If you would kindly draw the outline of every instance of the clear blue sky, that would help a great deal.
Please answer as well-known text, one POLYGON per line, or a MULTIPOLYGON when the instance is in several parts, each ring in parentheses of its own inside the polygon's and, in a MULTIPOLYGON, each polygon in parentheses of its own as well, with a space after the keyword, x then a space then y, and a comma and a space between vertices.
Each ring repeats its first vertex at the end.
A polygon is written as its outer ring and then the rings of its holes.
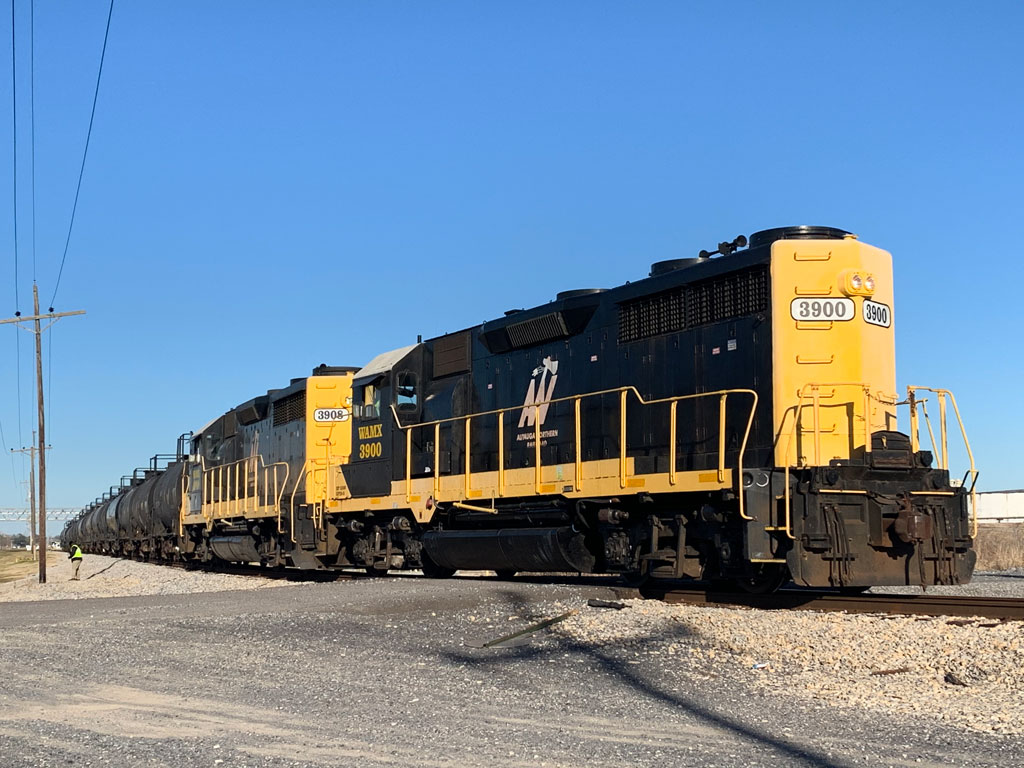
MULTIPOLYGON (((86 309, 86 317, 62 320, 45 341, 52 350, 49 504, 70 507, 89 501, 154 453, 172 451, 176 436, 322 362, 360 366, 376 353, 551 299, 557 290, 615 284, 645 276, 652 261, 687 256, 741 233, 793 223, 836 225, 894 253, 899 381, 949 386, 958 396, 987 490, 1024 487, 1018 452, 1024 418, 1016 397, 1023 376, 1020 245, 1024 68, 1019 52, 1024 9, 1020 3, 703 3, 133 2, 117 1, 79 210, 56 310, 86 309)), ((36 3, 36 270, 45 308, 53 291, 82 152, 107 9, 107 0, 36 3)), ((18 33, 20 306, 31 310, 28 0, 17 0, 18 33)), ((7 448, 29 444, 35 414, 30 334, 21 332, 21 415, 18 411, 15 330, 0 326, 0 414, 7 448)), ((4 21, 0 98, 0 317, 14 314, 9 26, 4 21)), ((25 463, 0 463, 0 506, 23 506, 25 463)))

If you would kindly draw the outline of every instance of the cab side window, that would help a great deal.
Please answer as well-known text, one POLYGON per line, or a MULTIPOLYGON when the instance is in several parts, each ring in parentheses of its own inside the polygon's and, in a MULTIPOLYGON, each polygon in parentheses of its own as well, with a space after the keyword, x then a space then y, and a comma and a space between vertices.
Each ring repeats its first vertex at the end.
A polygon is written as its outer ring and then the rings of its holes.
POLYGON ((374 420, 380 418, 380 389, 374 384, 367 384, 357 390, 354 400, 355 407, 354 408, 356 418, 367 420, 374 420))
POLYGON ((415 373, 404 371, 398 373, 396 384, 396 406, 399 411, 410 412, 417 412, 419 403, 417 377, 415 373))

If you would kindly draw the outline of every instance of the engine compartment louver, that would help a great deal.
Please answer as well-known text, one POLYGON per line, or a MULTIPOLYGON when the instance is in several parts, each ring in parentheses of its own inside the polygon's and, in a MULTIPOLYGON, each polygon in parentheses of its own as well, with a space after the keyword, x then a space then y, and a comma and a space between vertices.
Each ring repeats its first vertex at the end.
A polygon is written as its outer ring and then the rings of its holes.
POLYGON ((768 267, 763 265, 745 271, 722 277, 682 286, 657 294, 621 304, 619 308, 619 322, 618 341, 624 343, 767 311, 769 296, 768 267))
POLYGON ((278 426, 301 419, 305 416, 306 394, 305 389, 287 396, 273 403, 273 425, 278 426))

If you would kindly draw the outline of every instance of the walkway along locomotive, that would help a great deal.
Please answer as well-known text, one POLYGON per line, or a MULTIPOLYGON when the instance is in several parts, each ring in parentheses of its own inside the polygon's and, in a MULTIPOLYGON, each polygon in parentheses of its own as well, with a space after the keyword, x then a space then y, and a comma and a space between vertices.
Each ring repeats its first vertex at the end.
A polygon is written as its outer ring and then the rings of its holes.
POLYGON ((765 230, 694 258, 655 263, 648 277, 610 290, 567 291, 550 303, 379 355, 362 368, 326 367, 240 405, 195 432, 166 467, 154 463, 82 513, 63 533, 88 550, 155 559, 218 560, 313 568, 419 569, 441 577, 460 569, 620 573, 629 578, 697 578, 732 582, 748 589, 771 589, 788 579, 809 586, 960 583, 969 580, 974 566, 973 457, 964 476, 950 479, 949 419, 967 444, 956 401, 947 390, 910 386, 905 397, 896 395, 891 256, 843 231, 819 226, 765 230), (937 425, 928 421, 927 399, 937 402, 937 425), (907 408, 906 433, 896 427, 899 408, 907 408), (919 445, 922 430, 931 436, 930 451, 919 445))

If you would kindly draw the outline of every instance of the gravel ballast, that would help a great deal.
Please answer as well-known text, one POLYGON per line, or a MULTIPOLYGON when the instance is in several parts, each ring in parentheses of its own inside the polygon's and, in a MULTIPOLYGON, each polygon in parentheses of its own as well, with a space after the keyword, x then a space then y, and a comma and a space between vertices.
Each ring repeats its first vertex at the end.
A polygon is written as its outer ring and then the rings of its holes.
POLYGON ((673 605, 632 599, 622 611, 582 611, 554 629, 566 637, 599 647, 629 648, 637 655, 666 656, 675 674, 730 674, 757 688, 822 701, 834 706, 865 708, 882 714, 932 718, 958 726, 999 733, 1024 734, 1024 623, 933 617, 856 615, 797 611, 781 612, 673 605))
POLYGON ((97 555, 87 555, 83 560, 78 581, 70 580, 71 569, 70 562, 55 568, 48 562, 46 584, 40 584, 36 575, 0 584, 0 602, 96 598, 144 595, 170 595, 245 589, 265 589, 289 584, 285 581, 254 576, 192 571, 160 565, 97 555))

